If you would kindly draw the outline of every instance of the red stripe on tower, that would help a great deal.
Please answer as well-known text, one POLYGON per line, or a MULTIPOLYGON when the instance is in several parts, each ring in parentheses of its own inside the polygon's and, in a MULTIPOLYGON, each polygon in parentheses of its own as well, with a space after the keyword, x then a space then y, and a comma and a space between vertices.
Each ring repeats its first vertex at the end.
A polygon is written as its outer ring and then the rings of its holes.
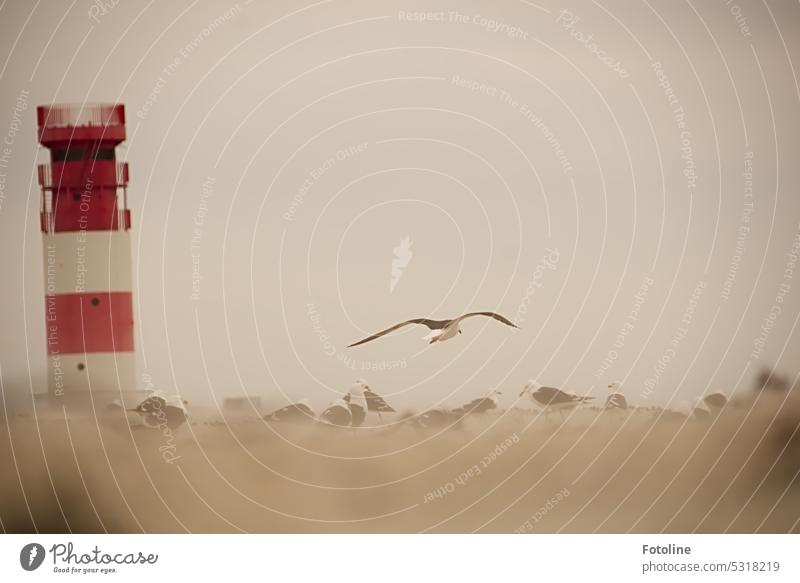
POLYGON ((124 105, 119 104, 104 105, 51 105, 37 107, 39 142, 50 151, 50 163, 39 165, 38 176, 42 191, 40 221, 44 239, 45 295, 48 365, 48 385, 51 396, 77 396, 111 391, 117 393, 135 390, 135 374, 130 235, 131 222, 127 202, 128 164, 116 162, 116 147, 126 138, 124 105))
POLYGON ((90 292, 92 293, 46 295, 48 324, 52 324, 60 333, 54 341, 48 344, 48 355, 92 353, 99 352, 120 352, 133 351, 133 325, 131 294, 122 292, 90 292))

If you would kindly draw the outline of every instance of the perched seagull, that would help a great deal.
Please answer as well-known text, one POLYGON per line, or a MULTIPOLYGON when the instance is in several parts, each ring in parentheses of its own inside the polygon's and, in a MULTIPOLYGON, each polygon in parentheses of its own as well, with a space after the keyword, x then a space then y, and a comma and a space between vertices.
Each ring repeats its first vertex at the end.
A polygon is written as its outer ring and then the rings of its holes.
POLYGON ((437 407, 410 418, 417 425, 424 428, 440 427, 451 421, 455 420, 454 415, 443 407, 437 407))
POLYGON ((627 399, 619 392, 620 384, 619 380, 609 384, 608 387, 612 392, 608 397, 605 404, 605 408, 608 410, 624 410, 628 408, 627 399))
POLYGON ((188 412, 186 406, 189 402, 176 395, 175 395, 167 399, 167 404, 165 409, 165 413, 167 426, 173 429, 177 428, 188 420, 188 412))
POLYGON ((153 413, 159 410, 163 410, 166 406, 166 399, 161 391, 154 391, 133 409, 129 409, 128 411, 135 412, 144 415, 153 413))
POLYGON ((346 400, 342 398, 334 402, 320 415, 319 420, 324 423, 335 426, 348 427, 351 425, 351 411, 346 400))
POLYGON ((538 405, 542 407, 546 413, 549 409, 562 411, 566 409, 570 409, 578 406, 593 399, 592 397, 581 396, 565 392, 556 388, 543 386, 535 380, 531 380, 526 383, 519 397, 527 395, 538 405))
POLYGON ((437 342, 441 342, 452 338, 461 333, 460 327, 460 323, 467 318, 477 316, 488 316, 514 328, 519 327, 503 316, 493 312, 471 312, 449 320, 435 320, 423 318, 416 318, 405 321, 372 335, 364 339, 349 345, 348 348, 360 345, 371 341, 411 324, 421 324, 426 326, 430 329, 430 333, 423 338, 428 339, 430 344, 437 342))
POLYGON ((696 418, 706 420, 714 416, 718 415, 727 404, 727 399, 722 393, 712 393, 696 401, 691 411, 693 416, 696 418))
POLYGON ((791 378, 780 374, 767 367, 761 369, 754 387, 755 391, 767 390, 780 391, 789 391, 792 387, 791 378))
POLYGON ((459 416, 463 416, 472 413, 483 413, 497 408, 499 397, 502 393, 495 389, 490 389, 484 397, 473 400, 460 407, 453 410, 452 413, 459 416))
POLYGON ((366 418, 368 407, 365 395, 366 390, 361 381, 356 381, 347 394, 343 398, 349 408, 351 416, 350 427, 358 427, 362 425, 366 418))
POLYGON ((718 414, 727 404, 728 400, 726 396, 720 393, 712 393, 703 398, 702 402, 709 411, 714 414, 718 414))
POLYGON ((265 420, 276 422, 303 423, 313 421, 315 416, 308 399, 303 399, 295 403, 288 405, 269 414, 264 417, 265 420))
MULTIPOLYGON (((382 421, 381 413, 392 413, 396 411, 379 395, 373 391, 371 389, 365 380, 361 379, 356 379, 355 384, 363 387, 363 395, 366 400, 367 408, 368 412, 377 412, 379 419, 382 421)), ((349 394, 344 397, 348 401, 349 394)))
POLYGON ((155 391, 133 409, 129 409, 129 411, 139 413, 145 425, 151 428, 160 428, 164 425, 171 429, 175 429, 187 421, 188 417, 186 406, 189 403, 176 395, 170 397, 166 397, 159 391, 155 391))
POLYGON ((699 404, 692 409, 692 415, 695 419, 706 420, 710 419, 711 415, 711 412, 701 404, 697 403, 699 404))

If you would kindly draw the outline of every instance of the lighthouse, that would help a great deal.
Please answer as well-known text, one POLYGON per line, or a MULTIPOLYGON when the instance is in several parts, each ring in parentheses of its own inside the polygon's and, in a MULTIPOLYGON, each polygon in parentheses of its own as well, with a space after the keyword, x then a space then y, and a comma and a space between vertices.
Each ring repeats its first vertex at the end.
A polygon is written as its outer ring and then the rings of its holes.
POLYGON ((120 104, 77 105, 46 105, 37 107, 38 141, 49 150, 50 163, 38 165, 38 180, 41 187, 40 223, 43 237, 48 391, 51 402, 107 404, 115 399, 124 402, 131 399, 136 388, 132 297, 131 222, 127 201, 128 164, 117 160, 116 147, 126 139, 124 106, 120 104))

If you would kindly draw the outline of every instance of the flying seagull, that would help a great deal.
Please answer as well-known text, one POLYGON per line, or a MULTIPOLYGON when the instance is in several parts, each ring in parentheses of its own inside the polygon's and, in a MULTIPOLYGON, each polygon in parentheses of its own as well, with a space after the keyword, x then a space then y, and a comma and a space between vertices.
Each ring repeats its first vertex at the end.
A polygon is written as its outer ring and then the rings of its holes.
POLYGON ((423 338, 428 339, 430 343, 445 341, 450 339, 461 333, 459 326, 461 322, 467 318, 477 316, 488 316, 505 324, 514 328, 519 328, 515 324, 503 316, 493 312, 471 312, 449 320, 435 320, 424 318, 416 318, 405 321, 372 335, 364 339, 349 345, 348 348, 360 345, 369 342, 392 332, 408 325, 415 324, 425 325, 430 329, 430 333, 423 338))
POLYGON ((561 410, 574 408, 583 403, 593 399, 593 397, 581 396, 569 393, 553 387, 542 386, 536 380, 530 380, 524 387, 519 397, 527 395, 538 405, 544 409, 545 413, 551 409, 556 410, 561 410))

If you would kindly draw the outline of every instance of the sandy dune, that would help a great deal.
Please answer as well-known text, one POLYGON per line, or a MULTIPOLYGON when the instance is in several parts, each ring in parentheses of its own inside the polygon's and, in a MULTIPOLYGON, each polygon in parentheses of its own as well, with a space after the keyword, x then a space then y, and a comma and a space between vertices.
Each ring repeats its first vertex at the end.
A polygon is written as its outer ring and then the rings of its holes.
POLYGON ((259 420, 194 421, 171 435, 130 425, 124 418, 71 417, 68 422, 54 414, 16 415, 0 424, 0 515, 5 532, 220 532, 227 531, 274 532, 661 532, 800 532, 800 394, 777 393, 727 410, 718 418, 704 421, 642 411, 619 414, 579 411, 562 422, 556 415, 547 420, 519 410, 475 416, 450 429, 420 429, 404 424, 355 430, 271 425, 259 420))

